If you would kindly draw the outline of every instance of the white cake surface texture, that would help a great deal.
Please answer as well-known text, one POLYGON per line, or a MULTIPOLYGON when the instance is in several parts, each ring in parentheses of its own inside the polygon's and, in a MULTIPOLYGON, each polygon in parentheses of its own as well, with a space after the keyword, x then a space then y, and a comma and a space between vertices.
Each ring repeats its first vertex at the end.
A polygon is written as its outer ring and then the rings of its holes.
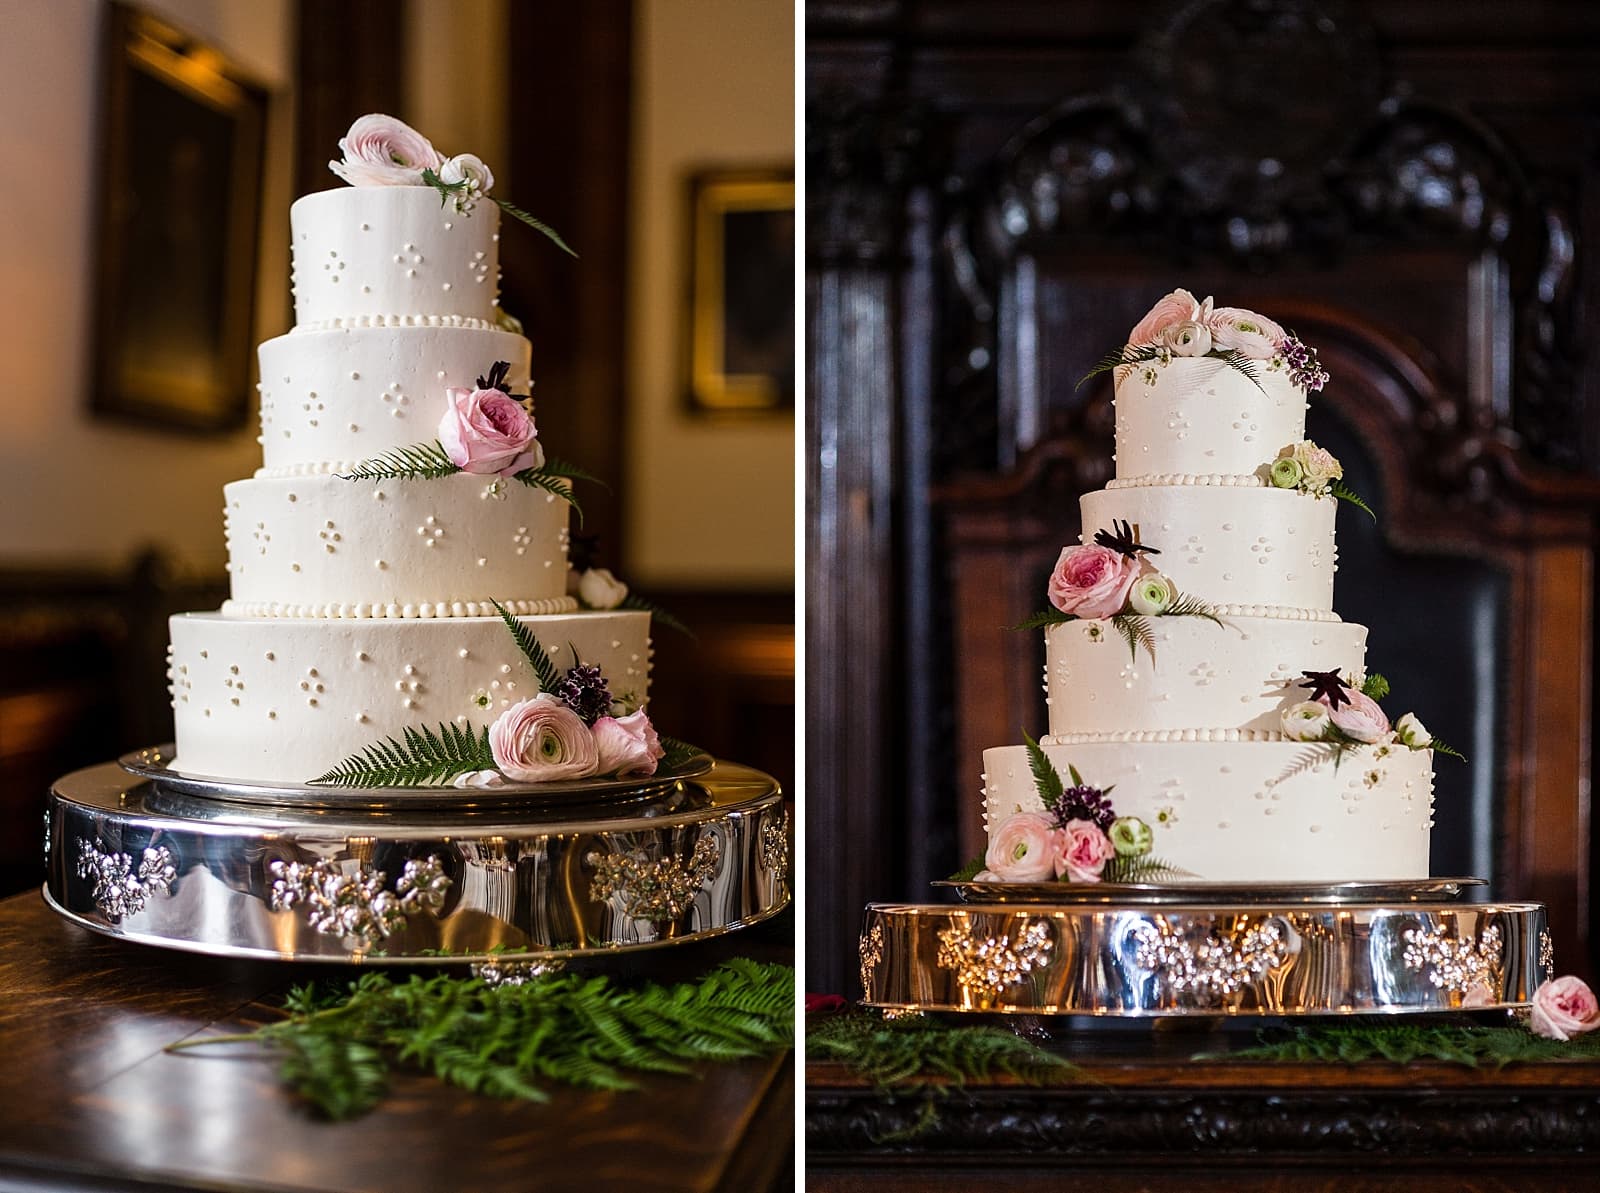
POLYGON ((1367 627, 1340 620, 1333 609, 1336 508, 1343 502, 1371 511, 1345 483, 1338 460, 1304 436, 1307 399, 1328 381, 1314 350, 1268 318, 1178 290, 1160 300, 1106 366, 1115 382, 1116 474, 1105 489, 1081 497, 1082 542, 1064 548, 1048 584, 1049 607, 1031 622, 1045 628, 1048 728, 1038 739, 983 752, 983 798, 989 844, 978 880, 1005 882, 1324 882, 1411 879, 1428 876, 1434 755, 1446 751, 1409 712, 1392 723, 1378 702, 1388 695, 1387 681, 1367 669, 1367 627))
POLYGON ((653 773, 665 752, 647 714, 652 616, 608 570, 569 564, 569 513, 581 472, 546 451, 533 416, 529 343, 498 307, 499 202, 490 169, 469 153, 445 159, 420 134, 388 116, 356 120, 330 168, 350 185, 303 197, 291 206, 296 327, 259 347, 263 467, 223 489, 230 597, 219 611, 173 617, 169 666, 178 770, 245 781, 466 788, 653 773))

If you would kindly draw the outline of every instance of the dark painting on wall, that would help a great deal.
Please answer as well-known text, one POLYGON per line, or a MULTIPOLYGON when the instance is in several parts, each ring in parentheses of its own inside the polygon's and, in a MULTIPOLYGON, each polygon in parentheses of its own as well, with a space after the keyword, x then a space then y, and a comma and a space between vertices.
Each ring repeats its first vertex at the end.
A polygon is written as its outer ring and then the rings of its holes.
POLYGON ((694 413, 721 415, 760 412, 792 413, 794 405, 794 262, 795 238, 793 173, 787 170, 701 172, 691 179, 690 289, 687 354, 689 407, 694 413))
POLYGON ((113 4, 108 13, 96 305, 96 354, 91 406, 94 412, 198 430, 228 430, 247 418, 266 96, 213 51, 142 11, 113 4))

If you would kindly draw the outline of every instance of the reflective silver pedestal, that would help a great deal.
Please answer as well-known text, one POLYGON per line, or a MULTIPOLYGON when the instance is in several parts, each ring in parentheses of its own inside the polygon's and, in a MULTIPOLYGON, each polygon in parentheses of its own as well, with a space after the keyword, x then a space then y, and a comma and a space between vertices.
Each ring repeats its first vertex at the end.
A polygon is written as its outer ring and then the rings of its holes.
POLYGON ((1126 1017, 1333 1016, 1509 1009, 1526 1006, 1552 969, 1544 905, 1454 903, 1455 892, 1475 880, 1444 879, 1415 883, 1303 885, 1255 891, 1163 888, 1147 896, 1125 888, 1120 899, 1083 887, 1081 899, 1024 888, 961 891, 970 901, 963 906, 877 904, 868 906, 859 948, 864 1004, 895 1011, 968 1012, 1126 1017))
POLYGON ((522 792, 444 791, 407 803, 372 793, 328 794, 271 807, 270 788, 207 798, 203 779, 166 784, 144 776, 160 751, 145 751, 126 768, 112 762, 66 775, 53 786, 46 814, 46 900, 59 912, 93 930, 143 943, 215 955, 287 960, 408 964, 535 961, 672 945, 712 937, 769 918, 789 902, 787 813, 776 781, 748 767, 708 760, 697 776, 623 790, 613 784, 592 803, 567 795, 544 803, 522 792))

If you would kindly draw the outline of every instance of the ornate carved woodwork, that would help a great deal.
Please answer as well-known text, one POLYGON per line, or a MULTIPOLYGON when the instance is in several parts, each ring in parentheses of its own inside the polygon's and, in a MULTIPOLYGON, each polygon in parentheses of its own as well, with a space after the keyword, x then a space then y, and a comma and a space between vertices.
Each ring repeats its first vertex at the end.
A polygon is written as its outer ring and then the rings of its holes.
POLYGON ((1441 51, 1424 40, 1425 23, 1366 4, 1279 0, 1248 6, 1198 0, 1145 17, 1106 5, 954 6, 937 0, 821 5, 811 18, 812 146, 811 174, 812 484, 809 755, 812 877, 811 957, 840 990, 862 898, 910 897, 977 846, 978 752, 1039 725, 1036 636, 999 633, 1033 608, 1053 556, 1077 535, 1076 497, 1110 478, 1111 385, 1076 383, 1159 295, 1179 283, 1272 313, 1319 347, 1335 381, 1312 414, 1312 436, 1337 438, 1379 494, 1383 533, 1369 536, 1341 517, 1340 611, 1374 626, 1372 657, 1424 712, 1438 699, 1475 748, 1473 768, 1452 776, 1441 759, 1441 816, 1464 817, 1467 828, 1435 838, 1440 858, 1490 866, 1501 893, 1551 901, 1562 968, 1586 967, 1594 845, 1587 829, 1593 669, 1592 588, 1600 417, 1578 335, 1600 271, 1582 269, 1585 232, 1600 216, 1594 177, 1598 56, 1570 31, 1523 26, 1516 47, 1503 39, 1509 18, 1475 6, 1451 26, 1464 39, 1441 51), (914 138, 884 114, 916 113, 914 138), (910 145, 911 170, 885 150, 910 145), (960 819, 959 845, 940 833, 960 819))

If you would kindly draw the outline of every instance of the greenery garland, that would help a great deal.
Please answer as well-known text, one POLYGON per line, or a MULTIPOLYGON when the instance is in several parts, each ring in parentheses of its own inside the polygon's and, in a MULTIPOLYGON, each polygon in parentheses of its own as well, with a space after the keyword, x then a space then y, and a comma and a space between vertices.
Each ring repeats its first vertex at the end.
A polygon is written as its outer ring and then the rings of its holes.
POLYGON ((235 1042, 266 1044, 281 1054, 280 1075, 293 1091, 330 1120, 350 1119, 370 1111, 384 1097, 393 1065, 424 1071, 470 1092, 540 1102, 548 1100, 545 1083, 560 1083, 589 1089, 626 1090, 637 1087, 630 1073, 689 1074, 696 1064, 769 1056, 788 1050, 793 1044, 794 970, 788 967, 735 958, 695 981, 671 985, 620 986, 607 978, 558 973, 519 984, 490 985, 479 979, 442 974, 397 980, 382 972, 365 973, 342 993, 313 985, 295 988, 286 999, 287 1018, 246 1033, 192 1039, 168 1046, 167 1051, 235 1042))
POLYGON ((1376 1062, 1400 1064, 1431 1060, 1465 1066, 1502 1068, 1509 1064, 1559 1060, 1600 1060, 1600 1032, 1562 1042, 1538 1036, 1523 1027, 1393 1024, 1340 1024, 1291 1027, 1283 1033, 1263 1033, 1257 1046, 1223 1053, 1198 1054, 1194 1060, 1252 1060, 1354 1064, 1376 1062))

